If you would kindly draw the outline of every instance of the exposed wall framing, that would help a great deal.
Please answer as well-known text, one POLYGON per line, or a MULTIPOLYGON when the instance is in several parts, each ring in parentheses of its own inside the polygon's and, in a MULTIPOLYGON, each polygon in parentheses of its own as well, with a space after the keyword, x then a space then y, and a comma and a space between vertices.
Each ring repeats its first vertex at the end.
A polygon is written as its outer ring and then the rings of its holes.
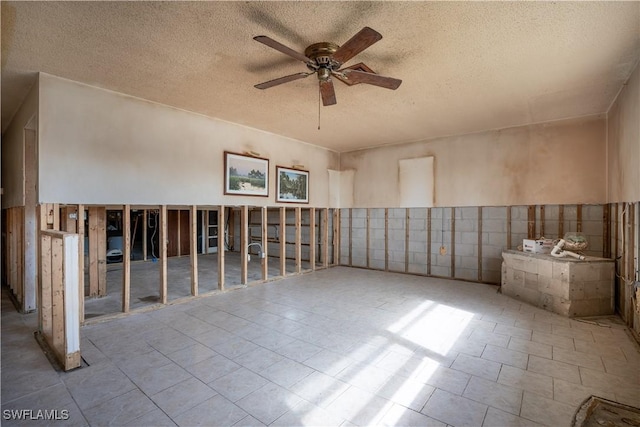
POLYGON ((341 232, 348 240, 342 240, 340 245, 350 256, 341 256, 341 265, 457 279, 468 281, 499 284, 501 277, 502 250, 519 247, 525 238, 539 238, 544 228, 546 238, 560 238, 552 230, 576 230, 578 223, 591 244, 585 254, 601 257, 607 253, 603 240, 606 223, 603 205, 566 206, 560 205, 535 206, 419 208, 349 208, 340 210, 341 232))

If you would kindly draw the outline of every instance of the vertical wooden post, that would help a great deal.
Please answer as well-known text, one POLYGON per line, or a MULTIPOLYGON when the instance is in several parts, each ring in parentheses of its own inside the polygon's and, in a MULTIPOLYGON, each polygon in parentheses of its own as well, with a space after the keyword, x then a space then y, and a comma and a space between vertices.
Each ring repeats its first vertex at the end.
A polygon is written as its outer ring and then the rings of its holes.
POLYGON ((317 243, 316 238, 316 213, 315 208, 309 208, 309 245, 309 254, 310 268, 312 271, 316 269, 316 247, 317 243))
POLYGON ((451 277, 454 278, 455 276, 455 207, 451 207, 451 249, 450 253, 451 261, 451 277))
POLYGON ((535 239, 536 229, 535 206, 536 205, 529 205, 528 208, 527 215, 528 213, 527 229, 527 233, 528 239, 535 239))
POLYGON ((351 266, 353 265, 352 260, 352 254, 353 250, 352 245, 352 235, 353 213, 353 209, 349 207, 348 213, 349 211, 348 233, 348 251, 349 249, 348 258, 348 265, 351 266))
POLYGON ((122 214, 123 260, 122 292, 122 311, 128 313, 130 309, 130 287, 131 257, 131 226, 130 205, 124 205, 122 214))
POLYGON ((582 232, 582 212, 583 206, 582 204, 578 204, 577 207, 577 218, 576 231, 578 232, 582 232))
POLYGON ((328 225, 329 209, 325 208, 322 212, 323 213, 322 220, 322 225, 323 235, 322 239, 323 259, 323 267, 327 268, 329 264, 329 248, 328 244, 329 240, 329 230, 328 225))
POLYGON ((427 251, 426 258, 427 266, 427 275, 430 276, 431 274, 431 270, 432 256, 431 251, 432 247, 431 243, 432 237, 431 223, 432 217, 432 209, 427 207, 426 233, 427 231, 427 251))
POLYGON ((611 258, 611 231, 610 204, 604 204, 603 207, 603 258, 611 258))
POLYGON ((409 244, 410 230, 409 226, 410 218, 410 213, 409 208, 405 208, 405 262, 404 271, 407 272, 409 271, 409 244))
POLYGON ((39 288, 38 292, 39 300, 38 308, 39 316, 39 324, 40 330, 46 333, 51 333, 52 329, 51 308, 52 301, 51 298, 52 286, 51 255, 51 237, 47 235, 41 234, 40 257, 39 288))
POLYGON ((64 307, 63 300, 64 296, 63 289, 59 286, 64 282, 63 267, 64 260, 63 249, 63 241, 59 238, 53 238, 51 241, 51 274, 52 288, 51 297, 52 345, 56 350, 64 346, 64 307))
POLYGON ((280 223, 279 236, 280 244, 279 248, 280 258, 280 275, 284 277, 286 274, 286 207, 280 207, 279 211, 280 223))
POLYGON ((262 280, 268 280, 268 207, 262 207, 261 211, 262 215, 261 232, 261 243, 262 249, 261 260, 262 276, 262 280))
POLYGON ((176 212, 177 216, 177 222, 176 239, 177 243, 176 248, 177 252, 176 256, 179 257, 182 255, 181 252, 181 211, 179 208, 176 212))
POLYGON ((340 209, 333 209, 333 265, 340 265, 340 259, 341 255, 340 251, 341 241, 341 220, 340 209))
POLYGON ((191 278, 191 295, 196 296, 198 295, 198 263, 197 240, 197 206, 193 204, 190 208, 189 227, 190 225, 190 256, 191 278))
MULTIPOLYGON (((217 216, 218 214, 218 222, 217 220, 218 228, 218 250, 217 254, 218 266, 218 288, 220 291, 224 290, 225 284, 225 253, 226 249, 225 240, 225 208, 222 204, 218 209, 217 216)), ((208 228, 208 222, 207 225, 208 228)), ((208 240, 207 243, 208 246, 208 240)))
POLYGON ((477 281, 482 282, 482 273, 483 263, 482 248, 483 238, 482 240, 483 234, 482 228, 483 222, 483 210, 481 206, 478 209, 478 268, 478 272, 477 281))
POLYGON ((512 228, 512 213, 511 206, 506 206, 507 214, 507 249, 511 250, 512 246, 512 238, 511 234, 512 228))
POLYGON ((106 283, 106 251, 107 247, 106 236, 106 207, 91 206, 89 209, 89 267, 90 289, 89 293, 91 297, 100 296, 104 296, 107 294, 106 283))
POLYGON ((385 263, 385 271, 389 271, 389 217, 388 208, 385 208, 384 213, 385 217, 384 218, 384 230, 385 263))
POLYGON ((540 207, 540 237, 545 237, 545 207, 546 206, 542 205, 540 207))
POLYGON ((240 209, 240 220, 241 224, 240 228, 241 256, 241 263, 240 267, 241 273, 241 284, 246 285, 248 281, 248 213, 248 205, 243 205, 240 209))
POLYGON ((632 326, 634 321, 634 306, 632 296, 634 292, 635 268, 635 217, 636 219, 635 210, 636 203, 629 203, 628 208, 627 220, 628 238, 628 248, 626 252, 627 259, 626 264, 627 265, 626 280, 628 295, 627 300, 627 311, 626 320, 627 325, 632 326))
POLYGON ((301 208, 296 206, 295 211, 295 265, 296 273, 301 273, 302 268, 301 263, 302 263, 301 256, 301 208))
POLYGON ((142 238, 142 242, 143 260, 147 262, 148 254, 148 250, 147 246, 148 234, 147 236, 148 228, 148 210, 144 208, 143 213, 142 238))
POLYGON ((161 268, 160 269, 160 280, 159 299, 162 304, 167 304, 168 296, 167 270, 168 266, 167 256, 168 234, 168 214, 166 205, 161 205, 159 217, 160 224, 159 247, 161 268))
POLYGON ((558 227, 558 238, 562 238, 564 235, 564 205, 559 205, 558 227))
POLYGON ((79 235, 79 254, 78 265, 79 277, 78 281, 79 285, 79 319, 81 326, 84 322, 85 318, 84 308, 85 288, 85 258, 84 254, 85 248, 85 208, 83 204, 79 204, 77 207, 78 216, 77 221, 77 232, 79 235))
POLYGON ((370 269, 370 208, 367 208, 366 211, 366 267, 370 269))

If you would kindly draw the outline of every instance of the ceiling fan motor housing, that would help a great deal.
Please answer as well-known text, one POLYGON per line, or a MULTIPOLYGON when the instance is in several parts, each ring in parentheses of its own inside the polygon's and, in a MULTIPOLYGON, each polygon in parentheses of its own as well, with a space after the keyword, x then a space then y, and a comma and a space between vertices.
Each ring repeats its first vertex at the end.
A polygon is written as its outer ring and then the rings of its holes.
POLYGON ((317 71, 319 80, 324 81, 328 80, 331 76, 331 71, 337 70, 341 64, 333 59, 333 55, 338 49, 340 45, 328 42, 323 42, 319 43, 316 43, 309 46, 305 49, 305 56, 314 61, 317 66, 316 70, 310 65, 307 66, 313 71, 317 71))

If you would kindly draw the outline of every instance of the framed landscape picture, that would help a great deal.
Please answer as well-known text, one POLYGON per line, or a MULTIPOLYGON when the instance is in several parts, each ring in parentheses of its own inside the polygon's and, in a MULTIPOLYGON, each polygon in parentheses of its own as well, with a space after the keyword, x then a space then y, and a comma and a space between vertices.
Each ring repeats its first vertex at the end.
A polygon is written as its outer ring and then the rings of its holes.
POLYGON ((276 201, 279 202, 304 203, 308 203, 309 201, 308 193, 309 185, 308 181, 309 175, 308 171, 287 168, 278 166, 276 169, 277 171, 277 194, 276 201))
POLYGON ((268 196, 269 184, 269 163, 268 159, 238 154, 229 152, 225 152, 225 185, 224 194, 235 195, 262 196, 268 196))

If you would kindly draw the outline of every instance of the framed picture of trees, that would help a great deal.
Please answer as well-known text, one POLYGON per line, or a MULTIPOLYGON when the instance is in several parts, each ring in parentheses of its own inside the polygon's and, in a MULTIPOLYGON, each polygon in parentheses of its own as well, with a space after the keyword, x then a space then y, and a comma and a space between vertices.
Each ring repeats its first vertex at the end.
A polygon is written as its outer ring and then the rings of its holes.
POLYGON ((262 196, 268 196, 269 184, 269 163, 268 159, 238 154, 229 152, 225 152, 225 183, 224 194, 235 195, 262 196))
POLYGON ((277 193, 276 202, 307 203, 309 202, 309 194, 308 196, 309 185, 308 181, 309 175, 308 171, 293 169, 277 166, 277 193))

